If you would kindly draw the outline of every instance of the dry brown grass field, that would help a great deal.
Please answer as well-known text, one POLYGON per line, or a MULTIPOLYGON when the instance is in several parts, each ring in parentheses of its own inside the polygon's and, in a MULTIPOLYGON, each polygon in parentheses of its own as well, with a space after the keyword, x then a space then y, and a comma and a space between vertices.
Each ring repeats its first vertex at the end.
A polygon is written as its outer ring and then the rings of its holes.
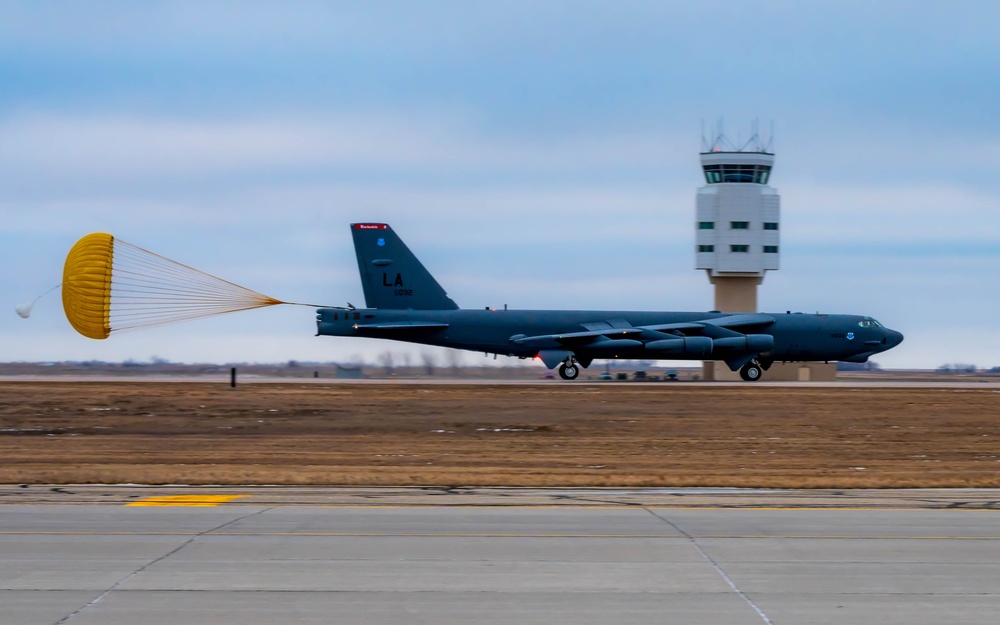
POLYGON ((779 488, 1000 487, 1000 393, 987 389, 829 387, 825 388, 742 387, 560 383, 535 385, 447 384, 250 384, 232 390, 221 384, 109 382, 0 382, 0 483, 108 483, 588 486, 718 486, 779 488))

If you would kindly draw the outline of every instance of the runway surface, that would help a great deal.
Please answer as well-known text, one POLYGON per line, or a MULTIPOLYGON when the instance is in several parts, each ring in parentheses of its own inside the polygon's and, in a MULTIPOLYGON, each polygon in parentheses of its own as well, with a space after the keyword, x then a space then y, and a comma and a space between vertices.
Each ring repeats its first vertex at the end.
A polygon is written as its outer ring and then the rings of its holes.
POLYGON ((995 623, 1000 609, 1000 516, 997 491, 891 491, 883 505, 876 492, 693 490, 583 490, 475 489, 453 501, 453 495, 410 489, 309 489, 4 486, 0 491, 0 617, 3 625, 236 623, 253 624, 538 623, 835 624, 846 623, 969 624, 995 623))

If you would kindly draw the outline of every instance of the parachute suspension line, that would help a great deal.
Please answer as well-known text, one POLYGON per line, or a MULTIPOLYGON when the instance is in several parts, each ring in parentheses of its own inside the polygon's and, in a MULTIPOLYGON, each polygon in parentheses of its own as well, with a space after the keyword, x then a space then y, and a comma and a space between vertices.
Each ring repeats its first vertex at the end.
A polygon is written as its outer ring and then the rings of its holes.
POLYGON ((115 255, 112 270, 110 308, 110 327, 113 332, 152 326, 281 304, 280 300, 264 295, 117 239, 114 247, 115 255))
POLYGON ((64 268, 63 295, 64 310, 71 324, 82 334, 91 338, 104 339, 112 333, 173 323, 182 321, 283 304, 313 307, 321 306, 279 300, 185 265, 103 233, 95 233, 82 238, 71 250, 64 268))

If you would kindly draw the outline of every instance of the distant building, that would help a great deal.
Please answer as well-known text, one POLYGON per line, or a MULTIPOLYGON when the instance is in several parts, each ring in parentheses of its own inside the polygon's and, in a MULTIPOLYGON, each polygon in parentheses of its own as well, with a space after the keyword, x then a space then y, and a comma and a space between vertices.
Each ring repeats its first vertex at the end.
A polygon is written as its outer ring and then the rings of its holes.
POLYGON ((349 365, 336 364, 335 378, 340 379, 363 379, 365 376, 361 365, 347 364, 349 365))

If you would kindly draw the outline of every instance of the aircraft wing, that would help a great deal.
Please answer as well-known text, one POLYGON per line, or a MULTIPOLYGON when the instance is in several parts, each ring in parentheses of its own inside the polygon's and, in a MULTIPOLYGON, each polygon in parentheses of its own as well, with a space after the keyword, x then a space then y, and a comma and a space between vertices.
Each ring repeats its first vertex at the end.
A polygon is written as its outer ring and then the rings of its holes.
MULTIPOLYGON (((772 316, 761 314, 740 314, 688 322, 682 322, 631 327, 620 321, 610 322, 599 322, 583 325, 591 329, 585 331, 533 336, 515 335, 510 340, 517 344, 549 344, 554 341, 564 345, 585 345, 607 339, 615 340, 622 339, 641 339, 639 335, 646 334, 646 339, 651 339, 650 332, 660 333, 667 332, 676 333, 704 331, 709 326, 728 329, 755 326, 764 326, 773 324, 775 320, 772 316)), ((733 331, 733 335, 739 336, 739 331, 733 331)), ((661 335, 655 339, 662 339, 661 335)))
POLYGON ((708 325, 730 329, 748 326, 764 326, 773 324, 775 320, 772 316, 764 314, 741 314, 689 322, 639 326, 643 329, 655 331, 690 330, 701 329, 708 325))
POLYGON ((605 329, 578 332, 533 336, 516 336, 511 338, 512 342, 519 344, 546 343, 552 341, 556 341, 565 344, 578 343, 576 344, 593 342, 599 337, 612 337, 621 338, 628 335, 634 335, 643 333, 640 328, 613 328, 609 327, 605 329))
POLYGON ((738 315, 731 315, 724 317, 706 320, 702 323, 728 328, 748 326, 767 325, 772 325, 775 321, 774 317, 764 314, 742 314, 738 315))

